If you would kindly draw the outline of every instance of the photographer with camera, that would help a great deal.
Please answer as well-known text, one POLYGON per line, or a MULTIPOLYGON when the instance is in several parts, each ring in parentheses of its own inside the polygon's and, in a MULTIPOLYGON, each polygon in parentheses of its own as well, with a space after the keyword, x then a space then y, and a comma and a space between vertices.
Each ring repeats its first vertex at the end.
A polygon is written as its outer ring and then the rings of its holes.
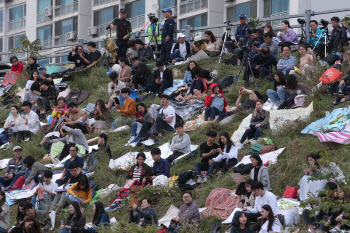
POLYGON ((110 30, 114 30, 114 25, 116 25, 116 44, 118 48, 118 56, 121 57, 126 57, 126 53, 128 46, 128 41, 130 37, 130 33, 132 32, 132 29, 130 21, 126 20, 126 17, 127 13, 125 8, 121 8, 123 9, 120 9, 120 17, 119 19, 115 19, 111 22, 110 26, 110 30))
POLYGON ((341 50, 337 52, 342 52, 343 50, 343 46, 345 45, 347 36, 344 28, 340 26, 340 18, 335 16, 331 18, 331 23, 333 28, 330 39, 328 45, 327 50, 327 54, 331 53, 333 49, 335 51, 339 48, 339 44, 341 46, 341 50))
POLYGON ((239 40, 239 47, 240 47, 244 46, 248 39, 247 34, 247 29, 250 29, 250 27, 247 23, 246 25, 247 18, 246 14, 240 14, 239 16, 239 20, 240 24, 237 28, 235 35, 236 39, 238 36, 239 40))
POLYGON ((270 32, 264 34, 264 39, 265 43, 262 44, 259 48, 255 48, 255 49, 257 52, 261 52, 263 48, 269 48, 270 51, 272 55, 274 55, 277 60, 278 56, 278 43, 275 41, 273 41, 273 34, 270 32))
POLYGON ((148 36, 149 42, 150 43, 153 50, 157 50, 158 52, 158 42, 161 42, 162 38, 162 36, 161 32, 163 28, 162 24, 159 21, 159 20, 154 13, 148 13, 149 23, 145 33, 152 34, 151 36, 148 36))
POLYGON ((308 35, 307 42, 307 44, 313 48, 314 48, 315 51, 318 57, 321 57, 322 53, 322 52, 324 49, 324 40, 325 35, 324 32, 325 30, 318 27, 318 22, 315 20, 311 20, 310 22, 310 26, 311 30, 308 35))
POLYGON ((162 44, 161 51, 161 60, 165 61, 169 61, 171 53, 172 45, 173 45, 175 26, 175 22, 173 18, 172 17, 172 10, 169 8, 166 9, 161 12, 163 12, 166 19, 164 24, 163 26, 162 35, 161 46, 162 44))
MULTIPOLYGON (((263 29, 261 28, 260 28, 253 30, 253 33, 256 32, 256 36, 252 39, 251 44, 251 49, 249 55, 249 56, 253 57, 257 52, 257 48, 259 48, 264 42, 263 33, 263 29)), ((244 48, 237 53, 237 65, 240 66, 243 58, 244 56, 244 48)))
POLYGON ((171 53, 172 63, 174 64, 177 62, 183 61, 187 58, 191 56, 191 46, 189 42, 187 41, 186 40, 185 35, 182 33, 178 33, 177 36, 178 40, 173 47, 171 53))

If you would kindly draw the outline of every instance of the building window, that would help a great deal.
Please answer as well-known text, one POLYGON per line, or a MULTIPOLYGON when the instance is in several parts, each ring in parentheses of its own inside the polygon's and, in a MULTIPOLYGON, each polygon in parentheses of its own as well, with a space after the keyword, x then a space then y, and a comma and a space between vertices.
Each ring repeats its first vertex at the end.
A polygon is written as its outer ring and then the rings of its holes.
POLYGON ((102 25, 110 23, 113 19, 118 17, 118 15, 119 7, 117 6, 109 8, 108 8, 97 11, 94 12, 94 26, 102 25))
POLYGON ((176 1, 174 0, 159 0, 159 9, 171 8, 175 6, 176 6, 176 1))
POLYGON ((46 12, 45 11, 45 9, 50 6, 52 5, 52 1, 50 0, 38 0, 38 13, 46 12))
POLYGON ((46 58, 48 59, 40 59, 38 62, 39 65, 41 66, 45 66, 50 64, 50 58, 46 58))
POLYGON ((289 0, 264 0, 264 17, 270 17, 275 15, 288 14, 289 12, 289 0))
POLYGON ((51 25, 47 25, 49 26, 42 27, 37 29, 37 38, 40 39, 41 42, 51 40, 52 36, 52 32, 51 25))
POLYGON ((55 28, 55 36, 65 35, 67 33, 73 31, 77 31, 78 23, 78 18, 76 17, 68 19, 67 19, 56 23, 55 28))
POLYGON ((3 30, 3 9, 1 9, 0 12, 0 34, 3 30))
POLYGON ((242 4, 227 8, 227 20, 232 22, 236 22, 239 21, 239 15, 242 14, 246 14, 248 18, 249 17, 252 17, 257 15, 257 2, 255 1, 247 3, 243 4, 242 4))
POLYGON ((190 25, 192 27, 198 27, 207 26, 207 14, 202 14, 204 15, 200 15, 193 17, 181 20, 180 23, 181 29, 184 29, 186 25, 190 25))
POLYGON ((127 18, 131 18, 146 14, 145 13, 145 0, 140 0, 126 5, 125 7, 127 12, 127 18))
POLYGON ((69 4, 74 2, 76 0, 56 0, 56 6, 69 4))
POLYGON ((26 13, 25 5, 22 5, 12 8, 9 9, 9 20, 11 21, 21 19, 25 17, 25 11, 26 13))
MULTIPOLYGON (((3 52, 3 38, 0 38, 0 52, 3 52)), ((0 57, 1 59, 1 55, 0 57)))
POLYGON ((18 47, 21 46, 19 42, 18 43, 18 39, 25 35, 26 34, 18 34, 20 35, 11 36, 8 38, 8 42, 9 46, 8 46, 10 50, 18 47))

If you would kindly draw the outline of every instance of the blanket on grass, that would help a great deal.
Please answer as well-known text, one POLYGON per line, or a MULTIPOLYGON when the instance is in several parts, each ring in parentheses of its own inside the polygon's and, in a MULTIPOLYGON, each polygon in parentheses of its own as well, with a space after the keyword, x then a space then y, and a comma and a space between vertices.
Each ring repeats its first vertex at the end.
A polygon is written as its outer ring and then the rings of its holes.
POLYGON ((170 95, 174 92, 180 87, 185 85, 183 80, 173 80, 173 86, 166 89, 165 89, 163 93, 169 95, 170 95))
MULTIPOLYGON (((263 164, 267 166, 271 164, 275 164, 277 162, 277 158, 285 149, 286 148, 281 148, 279 149, 268 153, 262 154, 260 156, 263 162, 263 164)), ((240 162, 235 165, 236 168, 241 163, 245 164, 249 164, 251 163, 250 156, 252 155, 245 155, 240 162)))
MULTIPOLYGON (((163 225, 167 227, 170 225, 172 219, 178 216, 179 210, 178 208, 173 205, 171 205, 164 216, 160 219, 158 221, 158 225, 161 226, 163 225)), ((202 208, 199 208, 199 211, 200 213, 207 209, 206 207, 202 208)))

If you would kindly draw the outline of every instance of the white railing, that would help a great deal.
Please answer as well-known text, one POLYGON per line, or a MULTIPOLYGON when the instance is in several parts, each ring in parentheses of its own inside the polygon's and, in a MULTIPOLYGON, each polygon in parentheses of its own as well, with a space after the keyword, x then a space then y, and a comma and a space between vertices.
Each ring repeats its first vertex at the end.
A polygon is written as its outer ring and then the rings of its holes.
MULTIPOLYGON (((281 12, 273 14, 272 13, 270 17, 276 17, 280 16, 289 15, 289 10, 287 11, 281 12)), ((270 22, 272 26, 275 26, 280 25, 282 20, 274 20, 270 22)))
POLYGON ((41 46, 46 47, 47 46, 51 46, 52 44, 52 39, 47 40, 41 41, 41 46))
POLYGON ((57 45, 63 44, 67 43, 66 36, 67 35, 62 35, 54 37, 54 44, 57 45))
POLYGON ((41 13, 37 13, 37 23, 40 23, 52 20, 50 18, 45 16, 45 12, 39 12, 41 13))
POLYGON ((203 9, 208 7, 208 0, 187 0, 189 1, 180 4, 180 14, 185 14, 194 11, 203 9))
POLYGON ((144 26, 145 22, 145 15, 141 15, 131 18, 127 19, 131 22, 132 28, 136 28, 144 26))
POLYGON ((78 10, 78 3, 76 0, 75 2, 63 5, 62 5, 55 7, 55 15, 56 17, 64 15, 75 12, 79 11, 78 10))
MULTIPOLYGON (((159 21, 161 21, 165 20, 164 13, 161 11, 165 9, 160 9, 162 10, 158 10, 158 15, 159 21)), ((172 10, 172 17, 176 17, 177 15, 177 7, 175 6, 169 8, 172 10)))
POLYGON ((94 6, 96 6, 109 3, 118 1, 116 0, 94 0, 94 6))
MULTIPOLYGON (((98 28, 98 36, 103 36, 107 34, 109 34, 110 30, 105 29, 110 25, 108 24, 102 24, 104 25, 99 25, 98 28)), ((113 29, 112 32, 112 34, 115 33, 115 29, 113 29)))
POLYGON ((10 21, 9 20, 9 25, 7 26, 9 26, 8 30, 10 31, 20 29, 25 27, 26 23, 26 19, 24 16, 23 18, 10 21))

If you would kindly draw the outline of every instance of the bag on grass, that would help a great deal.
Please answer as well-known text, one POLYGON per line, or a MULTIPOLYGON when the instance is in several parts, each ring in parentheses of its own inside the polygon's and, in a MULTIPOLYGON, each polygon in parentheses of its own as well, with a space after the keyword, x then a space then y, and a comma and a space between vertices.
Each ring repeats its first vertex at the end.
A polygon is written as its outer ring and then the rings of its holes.
POLYGON ((17 190, 21 190, 25 182, 24 175, 22 176, 20 176, 13 185, 11 189, 10 190, 10 191, 17 190))
POLYGON ((234 80, 234 77, 232 76, 227 76, 223 78, 218 81, 218 86, 219 84, 221 88, 225 88, 228 87, 233 84, 234 80))
POLYGON ((251 163, 247 164, 244 164, 242 163, 240 164, 236 167, 234 167, 234 173, 239 173, 243 175, 246 174, 250 174, 251 170, 253 167, 251 163))
POLYGON ((319 82, 323 81, 322 82, 322 84, 325 85, 335 82, 339 80, 343 77, 343 73, 337 69, 335 68, 330 68, 332 69, 327 69, 322 75, 319 79, 319 82))
POLYGON ((259 143, 255 143, 251 148, 250 146, 250 150, 249 153, 253 153, 251 154, 256 153, 260 153, 261 149, 263 146, 263 145, 259 143))
POLYGON ((293 187, 287 186, 285 191, 282 197, 283 198, 287 197, 290 198, 295 198, 297 195, 297 188, 293 187))
POLYGON ((329 65, 333 65, 338 59, 339 61, 339 56, 335 54, 331 53, 329 55, 325 57, 324 61, 326 61, 329 65))
POLYGON ((266 145, 262 146, 260 150, 260 154, 263 154, 271 152, 275 150, 276 146, 273 144, 271 145, 266 145))

